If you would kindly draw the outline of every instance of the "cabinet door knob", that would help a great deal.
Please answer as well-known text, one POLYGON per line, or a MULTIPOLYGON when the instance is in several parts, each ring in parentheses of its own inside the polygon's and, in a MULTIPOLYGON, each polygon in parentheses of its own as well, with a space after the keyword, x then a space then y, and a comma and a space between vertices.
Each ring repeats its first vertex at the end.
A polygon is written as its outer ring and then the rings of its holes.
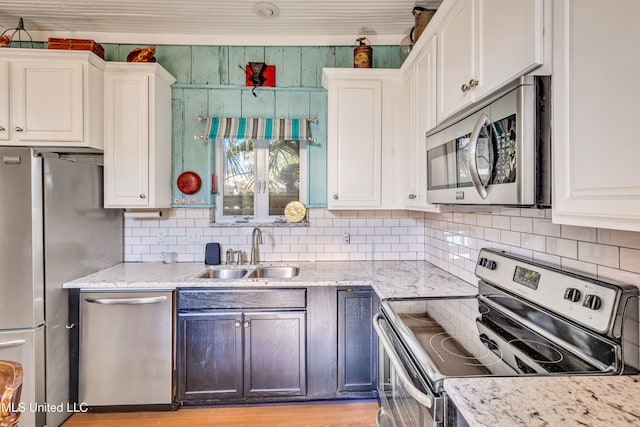
POLYGON ((412 200, 416 199, 417 196, 414 194, 409 194, 408 198, 412 200))
POLYGON ((0 127, 0 132, 4 132, 6 130, 5 127, 1 126, 0 127))
POLYGON ((461 87, 461 91, 464 93, 468 92, 470 89, 469 85, 465 84, 464 83, 461 87))
POLYGON ((235 323, 235 327, 238 328, 240 328, 242 324, 241 321, 237 320, 235 323))
POLYGON ((17 127, 15 128, 16 132, 20 132, 19 133, 23 132, 23 128, 19 127, 17 127))
POLYGON ((479 81, 475 79, 471 79, 469 82, 469 89, 472 89, 478 86, 479 82, 479 81))
POLYGON ((334 194, 333 197, 334 200, 338 200, 338 195, 336 194, 334 194))
POLYGON ((244 324, 244 328, 247 329, 250 327, 250 323, 249 321, 245 321, 244 324))
POLYGON ((146 195, 145 194, 141 194, 140 193, 139 198, 144 199, 146 198, 146 195))

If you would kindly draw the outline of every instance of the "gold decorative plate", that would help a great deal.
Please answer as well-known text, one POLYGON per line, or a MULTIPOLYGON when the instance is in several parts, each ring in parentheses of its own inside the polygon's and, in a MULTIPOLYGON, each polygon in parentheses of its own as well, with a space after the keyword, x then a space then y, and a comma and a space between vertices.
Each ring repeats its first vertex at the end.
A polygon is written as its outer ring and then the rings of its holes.
POLYGON ((288 221, 296 223, 301 221, 305 218, 306 214, 306 208, 304 204, 298 201, 292 201, 287 204, 284 211, 285 216, 288 221))

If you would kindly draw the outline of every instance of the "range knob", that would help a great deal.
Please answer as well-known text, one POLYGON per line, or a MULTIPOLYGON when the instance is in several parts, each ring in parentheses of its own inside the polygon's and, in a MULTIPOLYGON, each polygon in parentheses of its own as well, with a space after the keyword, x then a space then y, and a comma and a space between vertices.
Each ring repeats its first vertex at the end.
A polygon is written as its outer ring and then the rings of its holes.
POLYGON ((576 302, 580 300, 581 296, 581 294, 579 290, 575 288, 567 288, 565 291, 564 295, 564 299, 572 302, 576 302))
POLYGON ((495 261, 491 260, 490 259, 487 263, 486 267, 490 270, 495 270, 497 267, 497 263, 495 261))
POLYGON ((488 261, 487 258, 482 257, 478 259, 478 264, 483 267, 486 267, 488 261))
POLYGON ((595 295, 586 295, 583 304, 583 306, 588 308, 592 310, 597 310, 601 307, 602 303, 602 302, 601 298, 595 295))

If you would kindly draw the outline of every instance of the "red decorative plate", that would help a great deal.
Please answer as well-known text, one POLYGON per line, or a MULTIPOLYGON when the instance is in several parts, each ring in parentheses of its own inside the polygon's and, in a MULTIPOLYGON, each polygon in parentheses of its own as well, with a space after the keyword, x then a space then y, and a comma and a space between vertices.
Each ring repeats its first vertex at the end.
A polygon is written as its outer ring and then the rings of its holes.
POLYGON ((201 179, 197 173, 189 171, 187 171, 180 174, 177 179, 177 186, 180 191, 185 194, 193 194, 197 192, 201 186, 201 179))

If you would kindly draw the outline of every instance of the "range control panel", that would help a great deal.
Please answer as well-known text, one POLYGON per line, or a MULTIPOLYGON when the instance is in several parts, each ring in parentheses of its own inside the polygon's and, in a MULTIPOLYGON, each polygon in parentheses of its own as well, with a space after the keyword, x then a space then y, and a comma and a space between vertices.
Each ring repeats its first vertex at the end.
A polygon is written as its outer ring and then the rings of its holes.
POLYGON ((620 298, 620 289, 612 285, 570 273, 529 260, 493 250, 481 249, 474 273, 481 279, 495 286, 522 297, 536 304, 598 332, 605 333, 609 330, 617 312, 620 298))

